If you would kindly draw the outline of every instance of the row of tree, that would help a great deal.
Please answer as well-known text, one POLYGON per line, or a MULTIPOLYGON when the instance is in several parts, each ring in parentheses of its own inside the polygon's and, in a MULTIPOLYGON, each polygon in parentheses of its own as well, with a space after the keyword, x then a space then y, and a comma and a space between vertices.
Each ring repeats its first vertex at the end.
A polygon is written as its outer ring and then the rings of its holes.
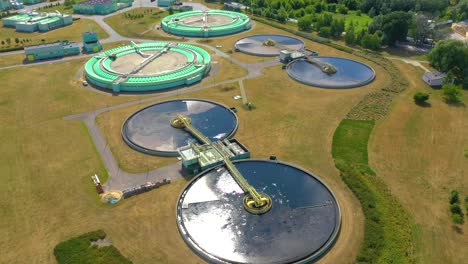
MULTIPOLYGON (((443 17, 447 19, 451 19, 457 21, 468 19, 468 0, 450 0, 448 1, 442 0, 376 0, 240 0, 239 2, 251 8, 251 11, 257 15, 261 15, 265 17, 276 19, 281 9, 282 17, 286 11, 288 17, 295 18, 299 18, 308 14, 312 14, 324 12, 340 13, 345 14, 350 10, 358 10, 368 14, 372 17, 379 15, 385 15, 397 11, 401 11, 408 12, 408 11, 429 13, 437 17, 443 17)), ((218 1, 222 2, 225 0, 214 0, 214 3, 218 1)))
POLYGON ((30 39, 14 38, 15 39, 9 38, 4 39, 6 40, 1 40, 0 43, 3 46, 10 46, 13 41, 14 41, 16 45, 21 44, 32 42, 32 40, 30 39))

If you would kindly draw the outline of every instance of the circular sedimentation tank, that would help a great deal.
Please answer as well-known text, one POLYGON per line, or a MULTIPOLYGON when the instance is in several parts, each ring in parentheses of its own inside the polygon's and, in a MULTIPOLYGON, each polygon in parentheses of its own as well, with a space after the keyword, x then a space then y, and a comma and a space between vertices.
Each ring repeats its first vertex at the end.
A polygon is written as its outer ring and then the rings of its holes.
POLYGON ((302 169, 283 162, 266 160, 243 160, 233 162, 236 168, 254 189, 271 197, 272 207, 268 212, 261 214, 251 214, 243 207, 244 192, 224 165, 205 171, 195 177, 185 188, 180 195, 177 204, 177 225, 184 240, 193 251, 210 263, 310 263, 323 256, 334 243, 340 230, 341 218, 340 208, 333 193, 318 177, 302 169))
POLYGON ((162 29, 168 33, 181 36, 196 37, 207 37, 220 36, 237 33, 251 28, 251 23, 250 18, 246 15, 241 13, 223 10, 210 10, 208 11, 192 11, 179 13, 167 16, 162 20, 161 25, 162 29))
POLYGON ((115 92, 125 91, 130 92, 152 91, 192 84, 201 80, 209 71, 211 67, 211 58, 208 52, 201 48, 195 46, 182 43, 166 42, 148 42, 123 46, 112 49, 95 56, 88 61, 85 66, 86 77, 89 82, 103 89, 109 89, 115 92))
POLYGON ((190 119, 191 123, 212 141, 216 141, 231 137, 236 132, 238 125, 238 120, 236 114, 230 109, 220 104, 211 101, 196 99, 179 99, 177 100, 165 101, 148 106, 132 114, 124 123, 122 127, 122 136, 125 142, 131 147, 136 150, 147 154, 163 156, 177 156, 177 148, 198 142, 196 138, 182 129, 172 126, 171 122, 180 114, 190 119))
POLYGON ((313 58, 323 63, 331 64, 336 68, 336 72, 332 74, 328 74, 322 71, 322 69, 316 65, 304 59, 299 59, 292 62, 287 65, 287 71, 290 77, 304 84, 325 88, 353 88, 366 85, 373 81, 375 77, 375 71, 369 66, 361 62, 355 60, 337 57, 327 57, 323 56, 313 58))
POLYGON ((251 55, 262 56, 279 56, 279 51, 284 49, 291 50, 299 50, 304 48, 304 42, 299 39, 292 37, 284 35, 268 34, 263 34, 259 35, 254 35, 239 39, 235 44, 235 48, 240 51, 251 55))

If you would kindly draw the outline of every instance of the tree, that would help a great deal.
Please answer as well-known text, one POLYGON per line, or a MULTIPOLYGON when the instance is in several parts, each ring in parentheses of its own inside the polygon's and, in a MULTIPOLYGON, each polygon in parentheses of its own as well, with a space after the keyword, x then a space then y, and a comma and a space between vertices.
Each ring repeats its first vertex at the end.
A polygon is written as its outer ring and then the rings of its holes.
POLYGON ((354 24, 352 20, 349 25, 347 30, 346 31, 345 40, 346 44, 351 45, 353 45, 355 41, 355 39, 354 24))
POLYGON ((15 42, 17 46, 19 43, 19 38, 15 38, 15 42))
POLYGON ((459 203, 460 199, 459 201, 459 192, 456 190, 452 190, 450 194, 450 196, 449 200, 450 204, 455 204, 459 203))
POLYGON ((459 204, 451 204, 450 207, 450 212, 453 214, 460 214, 461 216, 462 212, 461 207, 460 208, 459 204))
POLYGON ((462 215, 458 214, 452 214, 452 218, 451 216, 453 223, 458 224, 463 224, 464 220, 463 222, 463 219, 462 215))
POLYGON ((345 24, 344 19, 333 19, 330 25, 330 30, 331 30, 330 34, 335 37, 337 37, 341 36, 341 35, 344 30, 345 24))
POLYGON ((429 94, 420 92, 417 92, 413 97, 414 100, 416 104, 417 104, 421 105, 426 103, 426 102, 429 98, 429 94))
POLYGON ((170 15, 174 14, 174 10, 171 6, 168 10, 169 14, 170 15))
POLYGON ((435 47, 431 50, 428 56, 430 62, 433 67, 440 71, 445 72, 449 72, 449 71, 453 74, 457 81, 461 82, 468 79, 468 77, 464 72, 468 67, 468 47, 463 42, 455 40, 444 40, 438 42, 435 47))
POLYGON ((6 43, 2 40, 1 43, 2 46, 6 43))
POLYGON ((376 17, 373 22, 369 26, 369 32, 374 33, 375 31, 380 30, 384 33, 383 42, 390 45, 394 44, 397 40, 405 40, 408 33, 408 29, 412 19, 412 15, 406 12, 399 11, 395 12, 392 12, 388 14, 381 16, 376 17))
POLYGON ((329 27, 321 27, 319 30, 318 35, 322 37, 326 37, 324 38, 330 37, 331 33, 331 28, 329 27))
POLYGON ((6 40, 7 45, 9 46, 11 42, 11 40, 12 39, 8 38, 6 40))
POLYGON ((283 7, 281 7, 278 12, 277 19, 280 23, 285 23, 288 17, 288 13, 286 11, 283 7))
POLYGON ((429 21, 429 17, 423 14, 419 14, 415 16, 414 17, 411 29, 411 34, 414 39, 416 43, 420 45, 423 44, 424 40, 431 35, 432 31, 429 21))
POLYGON ((368 49, 375 50, 375 51, 380 49, 381 45, 381 41, 377 33, 372 34, 366 33, 365 34, 361 41, 361 46, 368 49))
POLYGON ((461 90, 462 90, 461 86, 455 85, 456 84, 447 83, 442 86, 443 95, 445 99, 448 103, 456 103, 461 102, 461 97, 460 99, 461 94, 461 90))
POLYGON ((303 17, 299 19, 298 20, 298 26, 299 30, 308 32, 311 31, 312 27, 312 21, 311 16, 308 15, 303 17))

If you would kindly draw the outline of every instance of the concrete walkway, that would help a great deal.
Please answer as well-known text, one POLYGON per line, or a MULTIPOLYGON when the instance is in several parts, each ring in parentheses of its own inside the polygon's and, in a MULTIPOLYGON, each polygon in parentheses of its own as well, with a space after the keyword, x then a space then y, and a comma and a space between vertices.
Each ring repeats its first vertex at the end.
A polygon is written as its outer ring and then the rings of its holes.
POLYGON ((405 62, 405 63, 413 65, 413 66, 422 68, 425 72, 429 72, 431 71, 424 66, 420 63, 427 63, 427 61, 419 60, 415 60, 402 58, 396 57, 385 57, 385 58, 393 60, 399 60, 405 62))

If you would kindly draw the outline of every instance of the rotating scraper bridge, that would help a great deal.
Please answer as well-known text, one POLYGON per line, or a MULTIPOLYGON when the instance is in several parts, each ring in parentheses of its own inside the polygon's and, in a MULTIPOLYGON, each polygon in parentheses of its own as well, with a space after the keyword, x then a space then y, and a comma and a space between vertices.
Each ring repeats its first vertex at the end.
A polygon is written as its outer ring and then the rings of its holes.
POLYGON ((246 195, 244 197, 243 201, 244 207, 249 213, 256 214, 263 214, 267 212, 271 209, 272 205, 272 201, 270 197, 266 194, 257 192, 255 188, 250 185, 247 181, 237 169, 231 161, 228 153, 226 153, 220 145, 213 142, 204 135, 199 130, 192 126, 190 118, 179 114, 178 116, 171 121, 171 125, 176 128, 185 129, 202 143, 211 146, 218 154, 222 156, 223 162, 231 174, 234 179, 239 185, 246 195))
POLYGON ((161 22, 161 26, 163 30, 171 34, 192 37, 207 37, 220 36, 237 33, 251 28, 250 18, 246 15, 241 13, 223 10, 210 10, 208 11, 194 11, 179 13, 165 17, 161 22))
POLYGON ((211 67, 211 58, 209 54, 201 48, 195 46, 182 43, 162 42, 155 42, 136 44, 132 42, 133 44, 112 49, 90 59, 85 65, 86 77, 89 82, 101 88, 109 89, 115 92, 126 91, 151 91, 170 88, 183 85, 189 85, 199 81, 207 74, 211 67))

